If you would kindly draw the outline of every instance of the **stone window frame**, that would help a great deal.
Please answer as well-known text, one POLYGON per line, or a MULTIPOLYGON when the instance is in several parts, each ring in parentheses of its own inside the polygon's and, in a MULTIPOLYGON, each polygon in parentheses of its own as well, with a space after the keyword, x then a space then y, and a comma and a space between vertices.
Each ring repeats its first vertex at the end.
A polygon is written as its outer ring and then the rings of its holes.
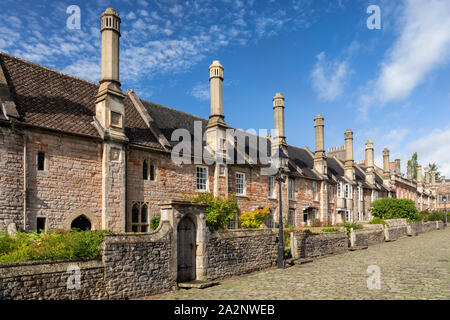
POLYGON ((345 183, 344 190, 344 195, 345 199, 353 199, 353 186, 351 184, 347 183, 346 185, 345 183))
POLYGON ((131 214, 129 218, 129 231, 132 232, 137 233, 141 232, 144 233, 148 233, 150 230, 150 220, 149 207, 149 203, 144 201, 133 201, 131 204, 131 211, 130 209, 131 214), (133 221, 133 211, 135 207, 137 208, 138 212, 138 220, 137 222, 133 221), (146 221, 142 221, 142 215, 144 206, 146 209, 146 221))
POLYGON ((156 181, 157 180, 157 176, 156 172, 157 172, 154 160, 148 158, 144 158, 142 161, 142 172, 141 170, 142 176, 142 180, 152 181, 156 181), (145 171, 144 172, 145 166, 146 165, 147 166, 145 171), (145 174, 146 172, 146 177, 144 176, 145 174), (153 179, 152 177, 153 175, 153 179))
POLYGON ((268 198, 271 199, 275 199, 275 180, 274 176, 268 176, 268 198))
POLYGON ((40 219, 44 219, 44 229, 42 229, 44 232, 47 231, 48 227, 48 221, 47 217, 43 216, 37 216, 36 219, 36 232, 40 233, 39 232, 38 225, 38 220, 40 219))
POLYGON ((357 187, 358 199, 359 201, 363 201, 363 188, 360 186, 357 187))
POLYGON ((294 183, 294 179, 290 178, 288 178, 288 199, 291 200, 295 200, 295 194, 294 190, 295 186, 294 183))
POLYGON ((317 182, 313 181, 312 183, 313 197, 313 201, 318 202, 319 200, 318 187, 317 182))
POLYGON ((39 172, 43 172, 48 171, 48 153, 44 151, 40 150, 38 150, 36 154, 36 171, 39 172), (43 169, 41 171, 39 168, 39 155, 42 154, 44 155, 43 161, 44 161, 43 165, 43 169))
POLYGON ((119 128, 123 128, 123 115, 119 112, 114 111, 110 110, 110 126, 112 127, 119 128), (115 114, 119 116, 119 120, 118 124, 113 123, 113 114, 115 114))
POLYGON ((331 185, 328 185, 328 201, 329 203, 333 203, 333 198, 334 200, 333 194, 334 190, 333 185, 329 184, 331 185))
POLYGON ((364 212, 362 211, 358 211, 358 221, 363 221, 364 219, 364 212))
POLYGON ((208 192, 209 190, 209 168, 206 166, 196 166, 196 188, 197 192, 208 192), (204 174, 204 177, 200 177, 199 174, 199 169, 204 170, 206 170, 201 174, 204 174), (205 180, 204 182, 200 181, 199 183, 199 179, 203 179, 205 180), (204 185, 204 188, 199 188, 199 186, 201 186, 204 185))
POLYGON ((351 210, 345 210, 345 221, 352 222, 353 222, 353 211, 351 210))
POLYGON ((246 178, 245 173, 241 172, 236 172, 235 174, 236 184, 235 182, 235 187, 236 195, 239 196, 245 196, 246 194, 246 178), (239 177, 243 178, 241 182, 239 177), (239 191, 241 191, 240 189, 242 189, 242 192, 239 191), (240 187, 240 185, 242 185, 241 188, 240 187))
POLYGON ((344 198, 344 191, 343 193, 344 186, 343 182, 339 182, 337 188, 337 197, 341 199, 344 198))

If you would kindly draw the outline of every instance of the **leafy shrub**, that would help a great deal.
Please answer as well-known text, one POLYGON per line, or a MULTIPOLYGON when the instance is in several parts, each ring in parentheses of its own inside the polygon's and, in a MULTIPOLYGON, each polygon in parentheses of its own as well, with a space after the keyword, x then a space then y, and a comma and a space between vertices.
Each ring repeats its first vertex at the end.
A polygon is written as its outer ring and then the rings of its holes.
POLYGON ((250 229, 253 228, 261 228, 261 226, 264 222, 266 217, 270 214, 270 206, 265 206, 267 207, 255 209, 249 212, 245 212, 245 211, 240 215, 239 220, 242 226, 242 227, 250 229))
POLYGON ((340 230, 336 228, 330 227, 326 227, 322 229, 319 231, 322 233, 339 232, 340 232, 340 230))
POLYGON ((151 221, 150 222, 150 226, 151 230, 156 230, 158 227, 159 226, 161 217, 159 215, 157 216, 152 217, 151 221))
POLYGON ((349 222, 344 222, 337 225, 345 227, 348 235, 350 236, 351 229, 353 228, 355 230, 361 229, 364 227, 361 224, 349 222))
POLYGON ((413 200, 405 199, 388 198, 384 198, 375 201, 371 203, 372 211, 373 216, 384 219, 390 219, 407 218, 409 221, 413 221, 417 219, 417 210, 415 204, 413 200))
POLYGON ((429 214, 428 219, 428 221, 443 221, 444 219, 444 213, 439 211, 433 211, 429 214))
POLYGON ((217 230, 224 229, 229 222, 234 217, 238 210, 238 206, 234 194, 230 195, 227 199, 222 199, 218 197, 214 197, 209 193, 199 193, 197 196, 189 198, 190 201, 200 203, 205 203, 209 205, 206 209, 206 220, 209 226, 213 230, 217 230))
POLYGON ((11 262, 34 260, 54 260, 77 259, 86 260, 98 258, 100 254, 99 246, 108 232, 104 231, 83 231, 73 230, 71 231, 51 231, 39 234, 35 232, 25 233, 20 232, 13 236, 6 234, 0 234, 0 263, 11 262))
POLYGON ((373 219, 368 222, 368 224, 375 224, 388 225, 388 223, 383 220, 384 219, 378 217, 374 217, 373 219))

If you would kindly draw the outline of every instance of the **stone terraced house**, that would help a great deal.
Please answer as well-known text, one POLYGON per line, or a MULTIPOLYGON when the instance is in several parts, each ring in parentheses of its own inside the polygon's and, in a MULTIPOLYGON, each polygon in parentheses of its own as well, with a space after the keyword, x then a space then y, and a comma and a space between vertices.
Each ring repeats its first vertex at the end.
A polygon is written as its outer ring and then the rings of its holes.
MULTIPOLYGON (((119 231, 148 232, 151 217, 159 214, 161 201, 184 198, 206 191, 223 198, 235 192, 241 212, 269 204, 272 213, 266 221, 267 227, 274 227, 278 218, 278 186, 273 176, 263 174, 263 164, 250 158, 255 145, 249 142, 257 136, 245 133, 244 163, 232 164, 209 161, 223 156, 225 143, 236 145, 236 141, 227 141, 226 130, 231 128, 226 124, 223 109, 223 67, 217 60, 210 66, 211 112, 208 120, 138 98, 134 91, 122 92, 119 80, 119 56, 120 18, 113 9, 108 8, 101 17, 102 51, 100 84, 85 81, 0 52, 0 169, 0 230, 12 223, 22 230, 69 228, 75 227, 119 231), (197 131, 206 132, 206 138, 200 146, 201 154, 207 154, 190 164, 176 164, 170 156, 179 142, 171 139, 178 129, 183 129, 193 137, 197 131)), ((256 149, 267 144, 267 156, 280 149, 288 158, 287 178, 282 185, 283 212, 289 225, 311 224, 316 220, 326 223, 336 223, 346 220, 354 221, 370 219, 370 203, 378 198, 393 197, 413 199, 420 209, 434 209, 436 200, 436 192, 427 182, 423 182, 421 170, 417 182, 401 176, 399 163, 392 171, 387 148, 383 150, 384 168, 374 166, 374 147, 370 140, 365 145, 365 161, 356 163, 353 158, 353 133, 349 129, 344 134, 345 146, 330 148, 326 154, 324 144, 324 118, 319 114, 314 120, 316 143, 314 151, 289 145, 284 134, 284 97, 277 92, 273 100, 275 136, 256 139, 256 149)), ((233 159, 238 156, 239 150, 233 146, 233 159)), ((196 141, 191 141, 189 145, 196 149, 196 141)), ((230 227, 238 227, 236 218, 230 227)))

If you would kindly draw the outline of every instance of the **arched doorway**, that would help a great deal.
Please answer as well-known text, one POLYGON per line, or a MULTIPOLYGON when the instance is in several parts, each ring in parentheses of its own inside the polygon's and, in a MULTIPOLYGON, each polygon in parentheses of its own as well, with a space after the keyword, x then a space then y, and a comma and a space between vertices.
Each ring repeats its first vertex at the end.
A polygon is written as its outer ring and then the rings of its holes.
POLYGON ((177 229, 177 241, 178 271, 177 282, 186 282, 191 281, 196 279, 196 228, 194 222, 188 217, 184 217, 179 223, 177 229))
POLYGON ((72 221, 71 225, 71 229, 79 229, 83 231, 91 230, 91 223, 83 214, 72 221))

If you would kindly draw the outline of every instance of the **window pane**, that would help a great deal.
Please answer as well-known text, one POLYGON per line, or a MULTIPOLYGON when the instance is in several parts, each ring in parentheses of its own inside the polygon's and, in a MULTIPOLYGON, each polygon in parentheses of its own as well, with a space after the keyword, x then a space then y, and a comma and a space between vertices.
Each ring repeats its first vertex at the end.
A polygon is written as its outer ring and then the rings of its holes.
POLYGON ((236 175, 236 193, 239 194, 244 194, 244 184, 245 178, 244 174, 238 173, 236 175))
POLYGON ((139 209, 137 204, 134 204, 132 208, 132 222, 134 223, 138 223, 139 221, 139 209))
POLYGON ((206 190, 207 188, 207 168, 203 167, 197 167, 197 179, 196 183, 197 187, 197 190, 206 190))
POLYGON ((145 205, 143 205, 141 211, 141 222, 145 223, 146 221, 147 223, 147 206, 145 205))
POLYGON ((148 166, 147 161, 144 161, 143 164, 143 179, 146 180, 148 179, 148 166))
POLYGON ((45 153, 43 152, 38 152, 38 161, 37 168, 38 166, 37 170, 42 171, 44 170, 45 157, 45 153))
POLYGON ((154 181, 155 179, 155 168, 153 163, 151 163, 150 166, 150 180, 154 181))
POLYGON ((133 227, 132 225, 132 232, 138 232, 138 226, 134 225, 133 227))
POLYGON ((147 226, 141 226, 141 232, 147 232, 148 228, 147 226))

